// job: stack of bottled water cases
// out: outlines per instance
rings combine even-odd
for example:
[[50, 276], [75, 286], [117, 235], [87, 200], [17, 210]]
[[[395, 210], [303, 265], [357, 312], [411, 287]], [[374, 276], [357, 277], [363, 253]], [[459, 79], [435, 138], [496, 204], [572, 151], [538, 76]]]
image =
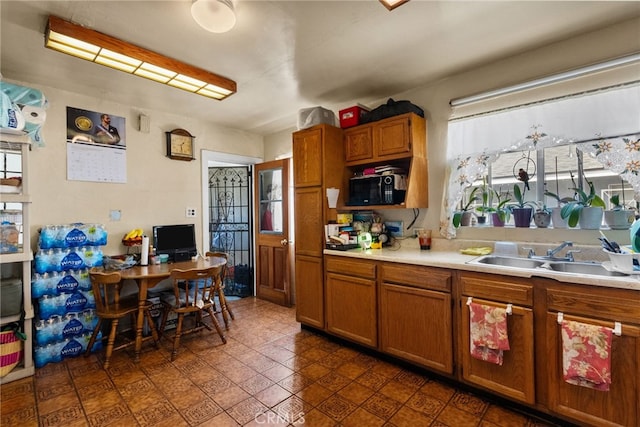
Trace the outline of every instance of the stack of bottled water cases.
[[[75, 357], [85, 352], [93, 330], [99, 320], [95, 314], [95, 302], [88, 269], [102, 265], [103, 252], [102, 248], [107, 242], [107, 233], [103, 225], [74, 223], [66, 225], [51, 225], [43, 227], [40, 233], [39, 248], [35, 257], [35, 272], [32, 276], [32, 297], [38, 310], [35, 325], [35, 356], [34, 361], [37, 368], [53, 362], [59, 362], [65, 358]], [[101, 333], [91, 351], [95, 351], [101, 348]]]

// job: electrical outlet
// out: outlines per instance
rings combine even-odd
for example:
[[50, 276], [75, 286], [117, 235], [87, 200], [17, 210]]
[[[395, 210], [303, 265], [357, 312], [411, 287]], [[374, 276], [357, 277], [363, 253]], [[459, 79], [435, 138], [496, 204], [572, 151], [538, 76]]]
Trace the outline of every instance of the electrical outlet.
[[196, 217], [196, 209], [194, 208], [186, 208], [186, 217]]

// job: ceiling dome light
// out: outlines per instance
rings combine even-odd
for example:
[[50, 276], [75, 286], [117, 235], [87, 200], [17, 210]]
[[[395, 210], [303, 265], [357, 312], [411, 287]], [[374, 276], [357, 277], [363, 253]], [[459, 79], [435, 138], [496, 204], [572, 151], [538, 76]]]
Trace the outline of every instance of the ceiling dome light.
[[236, 23], [236, 19], [233, 0], [194, 0], [191, 7], [191, 13], [194, 19], [201, 27], [210, 32], [219, 33], [223, 33], [232, 29]]

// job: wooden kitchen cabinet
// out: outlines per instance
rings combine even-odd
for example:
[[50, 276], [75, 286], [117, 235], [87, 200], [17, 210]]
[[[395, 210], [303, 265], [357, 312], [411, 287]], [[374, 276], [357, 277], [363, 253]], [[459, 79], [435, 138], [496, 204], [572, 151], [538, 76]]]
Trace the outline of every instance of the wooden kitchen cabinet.
[[[556, 414], [568, 417], [582, 424], [597, 426], [637, 426], [640, 419], [640, 296], [637, 291], [594, 287], [587, 292], [580, 286], [552, 286], [547, 289], [546, 298], [547, 309], [545, 323], [542, 327], [546, 328], [546, 352], [548, 359], [542, 362], [547, 368], [549, 409]], [[600, 391], [566, 383], [563, 378], [563, 364], [561, 327], [558, 321], [558, 312], [562, 312], [564, 319], [613, 328], [616, 321], [621, 323], [621, 336], [612, 335], [611, 360], [611, 383], [609, 391]]]
[[[347, 206], [351, 209], [424, 208], [428, 207], [428, 170], [426, 120], [412, 112], [382, 120], [350, 128], [344, 131], [344, 143], [345, 163], [349, 177], [361, 174], [363, 169], [383, 165], [389, 165], [400, 168], [407, 174], [407, 186], [405, 199], [403, 203], [397, 205], [355, 206]], [[347, 181], [345, 185], [345, 193], [349, 190]]]
[[[534, 328], [533, 299], [533, 286], [524, 280], [511, 277], [472, 273], [460, 273], [459, 279], [460, 293], [460, 311], [459, 356], [462, 380], [518, 401], [534, 405], [536, 399], [535, 390]], [[512, 314], [507, 316], [507, 327], [510, 350], [504, 352], [503, 364], [499, 365], [473, 358], [470, 353], [470, 322], [469, 309], [466, 304], [470, 296], [475, 303], [496, 307], [505, 308], [512, 303]]]
[[416, 156], [421, 157], [426, 157], [426, 122], [424, 118], [412, 113], [409, 113], [350, 128], [344, 131], [345, 151], [345, 161], [348, 166], [385, 162]]
[[296, 255], [295, 263], [296, 299], [296, 320], [301, 323], [321, 329], [323, 329], [325, 324], [324, 315], [324, 282], [322, 257], [312, 256]]
[[326, 278], [326, 331], [371, 348], [377, 346], [376, 289], [376, 267], [375, 263], [364, 261], [353, 261], [346, 258], [327, 256], [325, 260]]
[[379, 324], [380, 350], [391, 355], [445, 374], [453, 374], [453, 332], [452, 321], [451, 272], [443, 269], [390, 263], [382, 263], [380, 268], [379, 311]]
[[[328, 207], [326, 188], [343, 188], [347, 179], [345, 175], [342, 130], [326, 124], [322, 124], [293, 133], [292, 138], [293, 156], [295, 237], [294, 241], [295, 259], [296, 318], [301, 323], [321, 329], [325, 328], [324, 301], [324, 275], [323, 252], [325, 244], [324, 225], [336, 218], [337, 211]], [[344, 197], [344, 191], [339, 197]]]

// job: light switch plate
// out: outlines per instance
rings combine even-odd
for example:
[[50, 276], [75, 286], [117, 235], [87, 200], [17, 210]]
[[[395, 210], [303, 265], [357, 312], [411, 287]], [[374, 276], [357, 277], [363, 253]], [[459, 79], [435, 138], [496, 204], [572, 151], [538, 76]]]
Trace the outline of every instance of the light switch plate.
[[120, 221], [121, 219], [121, 210], [114, 209], [109, 211], [109, 217], [110, 221]]

